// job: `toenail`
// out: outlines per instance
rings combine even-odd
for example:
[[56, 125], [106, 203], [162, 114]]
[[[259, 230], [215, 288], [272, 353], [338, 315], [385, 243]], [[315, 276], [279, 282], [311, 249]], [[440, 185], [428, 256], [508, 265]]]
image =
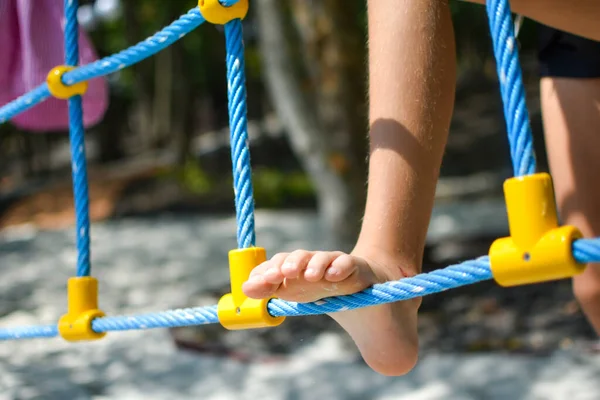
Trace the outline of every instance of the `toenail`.
[[285, 269], [290, 270], [294, 268], [294, 263], [290, 262], [286, 262], [282, 265], [282, 269]]
[[255, 283], [263, 283], [265, 282], [264, 278], [260, 275], [254, 275], [249, 277], [248, 282]]
[[339, 272], [336, 268], [332, 267], [330, 267], [327, 272], [328, 272], [329, 275], [337, 275]]

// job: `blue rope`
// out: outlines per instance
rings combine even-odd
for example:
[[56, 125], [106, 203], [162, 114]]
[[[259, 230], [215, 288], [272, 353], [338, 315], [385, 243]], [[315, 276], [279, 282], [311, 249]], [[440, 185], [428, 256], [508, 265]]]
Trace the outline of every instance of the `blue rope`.
[[[355, 294], [328, 298], [312, 303], [296, 303], [276, 299], [269, 302], [268, 309], [273, 316], [292, 316], [330, 313], [411, 299], [491, 279], [489, 258], [487, 256], [410, 278], [379, 284]], [[249, 247], [255, 244], [254, 219], [254, 206], [247, 127], [244, 58], [241, 21], [237, 20], [226, 24], [228, 91], [233, 171], [239, 247]], [[535, 172], [535, 160], [520, 68], [509, 7], [506, 1], [488, 0], [488, 13], [493, 40], [515, 174], [519, 176]], [[163, 49], [205, 21], [195, 7], [186, 15], [149, 39], [120, 53], [65, 74], [63, 78], [66, 84], [72, 84], [108, 74], [133, 64]], [[106, 317], [94, 320], [92, 326], [97, 332], [184, 326], [214, 323], [218, 322], [216, 305], [131, 316]], [[81, 97], [70, 99], [69, 109], [75, 191], [85, 189], [85, 194], [76, 195], [78, 221], [87, 219], [87, 180], [85, 166]], [[7, 120], [49, 97], [49, 92], [44, 84], [0, 109], [0, 121]], [[67, 64], [76, 65], [78, 60], [77, 40], [76, 1], [64, 0], [67, 25], [65, 35]], [[0, 340], [49, 337], [58, 336], [56, 325], [0, 329]], [[600, 262], [600, 238], [576, 241], [573, 245], [573, 255], [579, 263]], [[89, 275], [89, 220], [87, 225], [78, 226], [78, 275]], [[222, 4], [230, 7], [238, 0], [222, 0]]]
[[254, 203], [250, 159], [250, 152], [248, 140], [244, 53], [241, 21], [238, 19], [225, 24], [227, 77], [228, 85], [228, 102], [230, 133], [232, 165], [234, 186], [237, 226], [237, 239], [239, 249], [254, 246], [255, 242], [254, 213]]
[[238, 0], [220, 0], [219, 3], [224, 6], [226, 7], [230, 7], [234, 5], [240, 1]]
[[[63, 82], [68, 85], [89, 80], [110, 74], [135, 64], [157, 53], [175, 42], [205, 22], [197, 7], [195, 7], [168, 26], [145, 40], [123, 51], [68, 72], [63, 75]], [[32, 91], [0, 107], [0, 123], [6, 122], [17, 115], [40, 103], [50, 97], [47, 85], [43, 83]]]
[[288, 316], [315, 315], [349, 310], [410, 299], [444, 291], [454, 288], [492, 279], [489, 258], [485, 256], [478, 259], [469, 261], [413, 277], [376, 285], [361, 292], [345, 296], [330, 297], [317, 302], [309, 303], [303, 303], [289, 302], [278, 299], [271, 300], [268, 305], [269, 313], [274, 316]]
[[[284, 301], [279, 299], [271, 300], [268, 305], [269, 313], [274, 316], [299, 316], [314, 315], [337, 312], [401, 301], [424, 296], [492, 279], [488, 256], [484, 256], [479, 258], [413, 277], [375, 285], [361, 292], [345, 296], [330, 297], [313, 303], [300, 303]], [[181, 309], [139, 315], [106, 317], [93, 320], [93, 329], [97, 332], [120, 331], [141, 329], [166, 328], [218, 323], [217, 306], [212, 306]], [[55, 337], [59, 334], [55, 325], [29, 326], [0, 329], [0, 340], [43, 338]], [[576, 240], [573, 244], [573, 257], [580, 263], [600, 262], [600, 238]]]
[[584, 239], [578, 240], [573, 243], [573, 255], [576, 260], [581, 263], [585, 263], [600, 262], [600, 238], [595, 238], [593, 239]]
[[170, 310], [162, 312], [152, 313], [135, 316], [127, 316], [107, 317], [94, 320], [92, 326], [93, 330], [97, 332], [120, 331], [139, 329], [148, 329], [164, 327], [176, 327], [211, 324], [218, 322], [217, 309], [217, 305], [212, 306]]
[[[72, 173], [76, 226], [77, 267], [76, 274], [79, 277], [90, 275], [90, 240], [89, 197], [85, 147], [82, 96], [76, 95], [68, 99], [69, 117], [69, 130], [72, 167]], [[64, 0], [65, 20], [65, 64], [69, 66], [77, 66], [79, 62], [79, 29], [77, 17], [78, 0]]]
[[58, 336], [58, 328], [56, 324], [54, 325], [26, 326], [7, 328], [0, 329], [0, 340], [15, 340], [24, 339], [47, 338], [52, 338]]
[[29, 92], [6, 104], [0, 108], [0, 124], [5, 123], [17, 115], [42, 102], [49, 98], [51, 96], [46, 83], [44, 83]]
[[143, 41], [129, 48], [111, 56], [94, 62], [64, 74], [63, 79], [64, 83], [70, 85], [102, 76], [112, 73], [130, 66], [157, 53], [182, 38], [187, 34], [205, 22], [198, 8], [195, 7], [165, 28]]
[[518, 53], [517, 44], [514, 33], [514, 26], [511, 16], [510, 7], [507, 0], [488, 0], [486, 4], [497, 68], [507, 127], [514, 172], [515, 177], [536, 173], [536, 163], [528, 110], [526, 106], [525, 93]]

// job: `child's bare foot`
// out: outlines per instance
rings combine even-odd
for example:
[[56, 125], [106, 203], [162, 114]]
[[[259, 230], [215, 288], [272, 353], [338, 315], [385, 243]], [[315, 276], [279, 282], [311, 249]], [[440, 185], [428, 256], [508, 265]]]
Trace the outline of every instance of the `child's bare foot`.
[[[395, 265], [391, 265], [392, 260], [383, 260], [377, 263], [368, 258], [355, 254], [350, 255], [340, 252], [322, 252], [298, 250], [291, 253], [279, 253], [254, 269], [249, 279], [243, 286], [244, 293], [251, 298], [266, 298], [274, 295], [283, 300], [299, 302], [311, 302], [327, 297], [356, 293], [372, 285], [412, 274], [404, 273]], [[416, 363], [418, 354], [417, 313], [420, 299], [330, 314], [352, 337], [366, 362], [377, 372], [387, 375], [402, 375], [410, 371]]]

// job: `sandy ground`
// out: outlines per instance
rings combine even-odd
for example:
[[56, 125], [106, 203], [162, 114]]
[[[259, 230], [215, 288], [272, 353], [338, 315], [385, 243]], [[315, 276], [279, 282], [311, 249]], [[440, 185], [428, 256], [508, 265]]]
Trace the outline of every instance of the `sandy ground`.
[[[288, 342], [276, 357], [257, 357], [243, 361], [231, 356], [177, 349], [168, 330], [112, 333], [100, 342], [72, 345], [56, 339], [0, 343], [0, 400], [47, 399], [51, 400], [102, 399], [204, 399], [209, 400], [242, 399], [341, 399], [413, 400], [528, 399], [571, 400], [600, 398], [600, 357], [557, 346], [548, 351], [519, 354], [499, 351], [472, 353], [456, 345], [463, 329], [446, 332], [452, 346], [441, 346], [442, 339], [430, 339], [425, 325], [422, 358], [416, 369], [406, 377], [386, 378], [373, 373], [361, 361], [346, 337], [334, 328], [316, 326], [321, 319], [306, 319], [317, 327], [312, 331], [290, 333]], [[226, 252], [235, 246], [235, 220], [229, 217], [162, 217], [154, 219], [129, 219], [98, 224], [93, 227], [93, 273], [101, 282], [101, 307], [109, 314], [145, 312], [192, 305], [227, 284]], [[0, 232], [0, 326], [54, 322], [65, 311], [65, 280], [74, 270], [75, 256], [72, 230], [39, 232], [31, 228], [24, 227]], [[300, 247], [323, 248], [324, 239], [315, 216], [311, 214], [258, 212], [257, 217], [258, 242], [270, 253]], [[567, 327], [578, 325], [580, 316], [563, 317], [551, 321]], [[212, 336], [229, 337], [218, 325], [205, 328]], [[452, 220], [436, 220], [451, 233]], [[423, 321], [437, 321], [426, 316], [432, 311], [430, 305]], [[441, 293], [437, 299], [443, 306], [447, 302]]]

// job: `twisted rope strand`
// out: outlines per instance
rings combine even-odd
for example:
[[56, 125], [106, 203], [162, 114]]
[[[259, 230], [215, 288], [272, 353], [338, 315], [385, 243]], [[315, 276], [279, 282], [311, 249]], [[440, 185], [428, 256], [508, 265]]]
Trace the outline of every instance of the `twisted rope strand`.
[[[483, 257], [412, 277], [375, 285], [361, 292], [349, 295], [327, 298], [311, 303], [302, 303], [290, 302], [278, 299], [271, 300], [268, 305], [268, 312], [274, 316], [300, 316], [324, 314], [401, 301], [424, 296], [492, 279], [488, 256]], [[217, 305], [212, 306], [170, 310], [161, 312], [127, 316], [104, 317], [93, 321], [93, 329], [97, 332], [118, 331], [200, 325], [218, 322]], [[0, 329], [0, 340], [43, 338], [56, 337], [58, 333], [56, 325], [45, 325], [41, 326], [29, 326]], [[600, 262], [600, 238], [576, 240], [573, 244], [573, 255], [576, 261], [582, 263]]]
[[234, 187], [237, 227], [237, 239], [239, 248], [247, 248], [255, 245], [254, 199], [253, 195], [252, 174], [247, 126], [246, 84], [245, 75], [244, 50], [242, 32], [242, 25], [240, 20], [233, 20], [225, 25], [226, 48], [227, 52], [226, 61], [227, 66], [228, 98], [232, 167]]
[[500, 85], [500, 91], [502, 96], [504, 112], [507, 128], [513, 166], [515, 176], [521, 176], [535, 173], [536, 165], [529, 115], [525, 99], [525, 91], [522, 78], [522, 74], [514, 31], [514, 24], [512, 20], [510, 7], [507, 0], [488, 0], [486, 5]]
[[[70, 149], [71, 153], [73, 188], [75, 210], [76, 230], [77, 265], [76, 276], [81, 277], [90, 275], [90, 231], [89, 208], [89, 195], [84, 132], [82, 96], [76, 95], [68, 99]], [[77, 66], [79, 62], [79, 30], [77, 14], [79, 4], [77, 0], [64, 0], [65, 20], [65, 64], [69, 66]]]

